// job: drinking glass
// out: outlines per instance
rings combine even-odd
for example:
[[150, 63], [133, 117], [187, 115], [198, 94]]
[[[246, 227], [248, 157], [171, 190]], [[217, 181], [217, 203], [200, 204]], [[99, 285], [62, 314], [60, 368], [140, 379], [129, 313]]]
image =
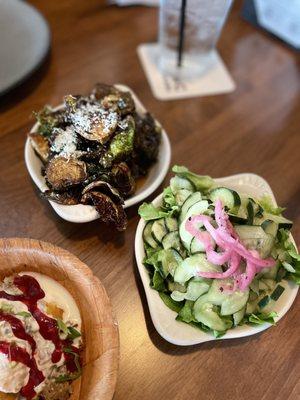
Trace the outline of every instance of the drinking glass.
[[[224, 24], [233, 0], [160, 0], [159, 27], [159, 49], [158, 64], [161, 71], [166, 75], [170, 75], [175, 78], [194, 78], [202, 74], [210, 67], [213, 60], [212, 54], [217, 42]], [[180, 35], [182, 38], [182, 53], [179, 57], [180, 49]], [[183, 15], [183, 7], [185, 1], [185, 12]], [[180, 27], [184, 28], [181, 32]]]

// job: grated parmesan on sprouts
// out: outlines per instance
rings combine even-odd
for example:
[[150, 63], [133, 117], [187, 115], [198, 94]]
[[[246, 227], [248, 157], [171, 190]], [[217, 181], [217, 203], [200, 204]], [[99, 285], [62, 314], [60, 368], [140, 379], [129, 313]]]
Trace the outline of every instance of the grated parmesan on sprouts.
[[115, 130], [119, 119], [118, 114], [113, 111], [105, 110], [98, 104], [94, 104], [88, 103], [85, 105], [83, 105], [75, 111], [70, 114], [70, 118], [74, 126], [76, 132], [80, 134], [85, 133], [91, 133], [95, 127], [101, 126], [103, 133], [108, 134]]
[[54, 128], [53, 132], [57, 135], [56, 136], [51, 146], [51, 151], [57, 153], [62, 156], [67, 157], [69, 157], [76, 152], [77, 141], [76, 134], [73, 128], [73, 127], [68, 126], [64, 130], [60, 128]]

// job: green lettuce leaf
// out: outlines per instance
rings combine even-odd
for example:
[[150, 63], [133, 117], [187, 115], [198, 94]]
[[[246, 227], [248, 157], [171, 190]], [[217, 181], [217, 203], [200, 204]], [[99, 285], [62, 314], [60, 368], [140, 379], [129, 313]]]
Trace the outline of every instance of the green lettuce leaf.
[[184, 305], [179, 312], [177, 317], [175, 318], [183, 322], [189, 323], [193, 321], [194, 322], [196, 322], [194, 317], [193, 314], [193, 309], [194, 301], [186, 300]]
[[274, 206], [274, 204], [271, 197], [267, 195], [264, 195], [259, 201], [258, 199], [258, 203], [262, 206], [265, 211], [271, 214], [276, 215], [281, 215], [281, 214], [285, 209], [286, 208], [278, 207]]
[[165, 282], [164, 284], [164, 279], [161, 275], [157, 270], [155, 270], [151, 281], [150, 282], [150, 286], [154, 289], [160, 292], [164, 292], [166, 289]]
[[141, 217], [146, 221], [153, 220], [165, 217], [168, 217], [170, 214], [170, 212], [163, 211], [161, 208], [157, 208], [151, 203], [143, 203], [139, 208], [138, 212], [140, 216]]
[[251, 314], [248, 318], [248, 322], [252, 324], [261, 325], [265, 323], [275, 324], [275, 322], [274, 318], [277, 317], [277, 313], [275, 312], [272, 312], [268, 313], [263, 313]]
[[179, 313], [182, 308], [184, 304], [184, 302], [177, 302], [172, 299], [169, 295], [163, 292], [159, 292], [159, 295], [167, 307], [176, 312]]
[[214, 180], [211, 177], [198, 175], [189, 171], [186, 167], [182, 166], [175, 165], [174, 167], [173, 165], [172, 171], [179, 176], [188, 179], [194, 186], [196, 190], [202, 191], [206, 191], [210, 189], [214, 184]]

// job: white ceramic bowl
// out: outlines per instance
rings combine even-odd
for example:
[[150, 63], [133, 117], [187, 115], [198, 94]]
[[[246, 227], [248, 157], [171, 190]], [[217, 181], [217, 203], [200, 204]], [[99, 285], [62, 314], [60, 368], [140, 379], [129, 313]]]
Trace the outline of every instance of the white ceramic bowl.
[[[160, 335], [169, 342], [178, 345], [193, 345], [208, 341], [215, 340], [213, 336], [186, 324], [175, 320], [177, 313], [169, 309], [162, 301], [157, 291], [153, 290], [149, 285], [149, 275], [143, 263], [143, 259], [145, 255], [142, 235], [145, 223], [141, 218], [137, 228], [135, 240], [135, 252], [137, 264], [144, 287], [153, 324]], [[260, 197], [265, 194], [270, 195], [276, 204], [272, 190], [266, 181], [258, 175], [245, 173], [227, 177], [214, 179], [220, 184], [238, 191], [252, 197]], [[285, 291], [276, 303], [274, 309], [278, 315], [276, 322], [285, 315], [294, 301], [298, 291], [298, 286], [292, 282], [282, 281], [281, 285], [285, 287]], [[217, 340], [236, 338], [253, 335], [267, 329], [272, 325], [266, 323], [259, 326], [254, 326], [246, 325], [237, 327], [228, 331], [224, 336]], [[152, 203], [157, 206], [162, 202], [162, 193]]]
[[[127, 208], [143, 200], [156, 190], [162, 182], [168, 171], [171, 158], [171, 146], [166, 132], [162, 129], [162, 133], [161, 142], [159, 150], [159, 154], [157, 162], [151, 166], [142, 186], [138, 188], [134, 195], [125, 201], [124, 208]], [[58, 215], [64, 219], [71, 222], [80, 223], [90, 222], [99, 218], [99, 214], [93, 206], [79, 204], [77, 205], [62, 205], [49, 200], [51, 205]], [[25, 146], [25, 163], [28, 171], [31, 177], [34, 182], [42, 192], [48, 189], [47, 185], [44, 178], [41, 173], [42, 162], [41, 161], [34, 151], [29, 138], [28, 137]], [[146, 110], [140, 101], [130, 88], [124, 85], [117, 85], [115, 86], [121, 90], [130, 91], [135, 102], [137, 112], [140, 114], [144, 114]], [[38, 126], [38, 122], [32, 128], [31, 132], [35, 132]]]

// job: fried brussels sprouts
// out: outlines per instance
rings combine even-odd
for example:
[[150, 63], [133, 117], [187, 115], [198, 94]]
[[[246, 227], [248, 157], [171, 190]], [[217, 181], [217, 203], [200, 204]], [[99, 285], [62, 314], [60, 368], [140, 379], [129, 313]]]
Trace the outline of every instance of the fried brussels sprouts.
[[135, 124], [134, 120], [132, 116], [128, 116], [122, 123], [122, 131], [114, 136], [110, 144], [109, 148], [109, 152], [112, 156], [113, 160], [121, 160], [125, 159], [132, 153], [134, 144], [135, 130]]
[[52, 159], [51, 159], [49, 163], [46, 168], [46, 179], [50, 186], [55, 190], [60, 190], [83, 183], [87, 179], [86, 164], [82, 161], [73, 158], [68, 159], [64, 157], [57, 157]]
[[116, 129], [119, 121], [119, 116], [117, 112], [113, 110], [103, 108], [100, 103], [87, 100], [88, 101], [83, 100], [77, 96], [65, 96], [66, 114], [66, 119], [73, 126], [76, 133], [88, 140], [100, 142], [102, 145], [109, 140]]
[[148, 113], [141, 117], [137, 113], [135, 116], [136, 131], [135, 132], [135, 159], [137, 163], [143, 167], [147, 167], [153, 163], [157, 159], [161, 137], [161, 128], [157, 125], [152, 116]]
[[39, 123], [38, 129], [38, 133], [46, 137], [48, 137], [52, 134], [53, 128], [58, 127], [64, 124], [63, 114], [62, 111], [53, 111], [50, 107], [46, 106], [42, 109], [42, 110], [34, 114], [38, 123]]
[[28, 135], [31, 141], [32, 146], [35, 152], [39, 157], [43, 163], [46, 163], [49, 156], [49, 142], [45, 137], [38, 133], [33, 133], [33, 132]]
[[49, 188], [43, 194], [43, 198], [65, 205], [84, 204], [94, 205], [103, 221], [115, 223], [118, 229], [123, 230], [126, 225], [126, 216], [122, 207], [124, 200], [134, 193], [136, 186], [136, 179], [142, 175], [146, 174], [151, 164], [156, 161], [160, 140], [160, 129], [156, 124], [150, 114], [141, 115], [137, 114], [134, 101], [130, 93], [105, 84], [97, 84], [89, 96], [69, 95], [64, 98], [64, 108], [58, 111], [54, 111], [50, 108], [45, 108], [35, 115], [39, 124], [36, 132], [29, 134], [32, 146], [44, 164], [42, 170]]
[[122, 162], [118, 164], [113, 166], [112, 171], [113, 179], [115, 187], [117, 188], [122, 195], [126, 198], [134, 193], [135, 191], [136, 186], [135, 181], [128, 166], [125, 162]]
[[74, 188], [70, 188], [67, 190], [65, 190], [61, 192], [53, 190], [47, 190], [41, 194], [42, 198], [44, 198], [48, 200], [53, 201], [59, 204], [68, 205], [75, 205], [79, 203], [80, 203], [81, 195], [81, 189]]
[[100, 100], [102, 99], [106, 96], [113, 94], [117, 94], [119, 91], [113, 85], [109, 85], [102, 83], [97, 83], [92, 91], [92, 97], [96, 99], [96, 100]]
[[123, 207], [119, 204], [115, 204], [112, 199], [108, 196], [102, 193], [94, 191], [90, 191], [83, 195], [81, 200], [83, 204], [90, 204], [94, 205], [96, 209], [99, 214], [102, 221], [108, 223], [112, 223], [116, 226], [117, 230], [122, 231], [126, 229], [127, 223], [127, 219], [126, 214]]
[[95, 181], [89, 184], [90, 185], [85, 186], [82, 192], [83, 195], [89, 192], [90, 191], [98, 191], [109, 196], [116, 204], [122, 204], [124, 203], [123, 199], [118, 191], [106, 181]]

